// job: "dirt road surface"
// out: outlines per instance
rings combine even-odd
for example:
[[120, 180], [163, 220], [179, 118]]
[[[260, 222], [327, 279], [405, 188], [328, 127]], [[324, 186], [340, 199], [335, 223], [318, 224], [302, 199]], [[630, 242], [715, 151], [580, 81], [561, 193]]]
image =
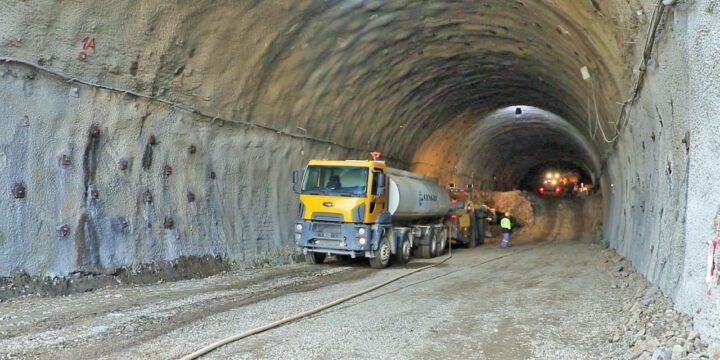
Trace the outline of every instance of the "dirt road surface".
[[[208, 355], [206, 359], [350, 359], [550, 359], [647, 358], [655, 349], [636, 349], [644, 337], [628, 339], [634, 332], [627, 324], [628, 301], [643, 295], [648, 284], [640, 277], [624, 270], [624, 262], [610, 251], [585, 241], [522, 246], [500, 249], [493, 245], [455, 251], [452, 259], [441, 265], [400, 280], [376, 291], [310, 317], [226, 346]], [[372, 270], [363, 260], [346, 263], [334, 261], [320, 267], [301, 264], [276, 268], [227, 273], [206, 279], [137, 286], [121, 286], [58, 298], [24, 297], [0, 305], [0, 358], [87, 359], [175, 359], [222, 338], [310, 309], [391, 278], [408, 270], [428, 264], [431, 260], [415, 260], [404, 267], [396, 266], [380, 271]], [[684, 330], [688, 320], [677, 324]]]

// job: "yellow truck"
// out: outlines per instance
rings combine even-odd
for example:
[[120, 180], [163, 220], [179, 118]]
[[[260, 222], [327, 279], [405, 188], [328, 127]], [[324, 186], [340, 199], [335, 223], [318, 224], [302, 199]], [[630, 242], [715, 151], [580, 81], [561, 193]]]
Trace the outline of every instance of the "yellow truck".
[[384, 161], [376, 160], [310, 160], [301, 179], [299, 172], [293, 172], [293, 189], [299, 196], [299, 218], [295, 225], [295, 242], [298, 250], [304, 253], [307, 261], [314, 264], [321, 264], [329, 254], [352, 258], [367, 257], [374, 268], [385, 268], [393, 257], [398, 264], [407, 263], [413, 251], [418, 256], [429, 258], [442, 254], [447, 246], [449, 234], [447, 224], [452, 207], [448, 193], [432, 178], [406, 171], [388, 167]]

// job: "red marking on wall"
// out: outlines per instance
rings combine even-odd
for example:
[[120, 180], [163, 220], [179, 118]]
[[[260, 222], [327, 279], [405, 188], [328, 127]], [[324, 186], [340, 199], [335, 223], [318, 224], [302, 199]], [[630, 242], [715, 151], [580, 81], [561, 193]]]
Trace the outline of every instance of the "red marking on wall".
[[95, 38], [90, 38], [89, 36], [85, 36], [81, 39], [82, 45], [82, 49], [78, 55], [78, 60], [83, 61], [88, 57], [89, 50], [91, 49], [93, 54], [96, 53], [96, 42]]
[[89, 49], [92, 49], [94, 54], [96, 51], [96, 42], [95, 38], [91, 38], [87, 36], [85, 36], [82, 40], [83, 46], [83, 50], [86, 51]]
[[709, 297], [712, 293], [712, 287], [720, 285], [720, 237], [708, 242], [709, 247], [708, 248], [707, 267], [706, 282], [708, 286], [706, 294]]

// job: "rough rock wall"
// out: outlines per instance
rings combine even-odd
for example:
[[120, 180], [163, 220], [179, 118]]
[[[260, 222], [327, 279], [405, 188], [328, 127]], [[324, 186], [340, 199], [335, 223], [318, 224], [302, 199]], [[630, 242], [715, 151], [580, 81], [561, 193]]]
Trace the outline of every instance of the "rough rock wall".
[[[261, 69], [268, 57], [268, 38], [291, 26], [290, 8], [298, 11], [308, 4], [269, 2], [195, 4], [191, 2], [74, 2], [38, 1], [0, 3], [3, 15], [0, 39], [0, 97], [2, 105], [0, 143], [0, 277], [22, 272], [34, 275], [65, 275], [73, 272], [112, 273], [118, 268], [208, 255], [230, 261], [245, 261], [267, 254], [269, 250], [291, 247], [290, 226], [296, 214], [296, 200], [290, 189], [290, 170], [299, 168], [311, 157], [357, 157], [365, 155], [331, 143], [304, 138], [304, 131], [284, 132], [287, 120], [248, 110], [265, 73]], [[68, 82], [72, 78], [112, 87], [116, 90]], [[15, 185], [24, 187], [24, 197], [16, 200]], [[19, 59], [44, 67], [47, 71], [13, 61]]]
[[718, 133], [720, 124], [717, 108], [720, 103], [720, 71], [717, 55], [720, 51], [720, 26], [717, 20], [720, 15], [720, 2], [713, 0], [681, 2], [667, 13], [665, 24], [657, 41], [653, 59], [649, 65], [645, 84], [629, 122], [616, 145], [616, 151], [607, 163], [603, 186], [606, 202], [605, 235], [610, 244], [628, 257], [639, 271], [673, 298], [678, 308], [694, 317], [696, 326], [713, 342], [720, 342], [720, 292], [717, 288], [711, 297], [705, 296], [705, 279], [707, 242], [719, 234], [713, 225], [718, 214], [720, 180], [716, 177], [720, 166]]
[[[214, 122], [162, 104], [111, 91], [69, 84], [29, 68], [0, 64], [0, 97], [5, 99], [2, 117], [4, 131], [0, 137], [0, 181], [4, 186], [0, 202], [0, 276], [7, 276], [19, 271], [42, 275], [63, 275], [74, 271], [111, 272], [118, 267], [173, 260], [183, 256], [214, 256], [237, 261], [247, 260], [273, 249], [291, 244], [289, 227], [297, 211], [290, 187], [289, 169], [301, 167], [306, 158], [301, 153], [328, 154], [327, 145], [317, 146], [267, 131], [230, 123]], [[14, 183], [25, 187], [24, 197], [16, 200], [13, 190]]]

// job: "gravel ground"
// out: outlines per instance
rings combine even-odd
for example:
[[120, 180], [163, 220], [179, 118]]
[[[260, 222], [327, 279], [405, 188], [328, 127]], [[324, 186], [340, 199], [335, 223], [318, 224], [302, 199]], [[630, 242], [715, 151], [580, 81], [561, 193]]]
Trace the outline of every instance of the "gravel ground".
[[[456, 251], [450, 262], [403, 279], [379, 290], [310, 317], [226, 346], [206, 356], [210, 359], [301, 359], [306, 358], [345, 359], [349, 358], [386, 359], [442, 358], [447, 359], [652, 359], [708, 358], [709, 348], [692, 329], [692, 320], [673, 311], [671, 302], [632, 271], [622, 258], [593, 244], [575, 242], [498, 248], [493, 245]], [[152, 285], [112, 287], [89, 293], [56, 298], [24, 297], [0, 305], [0, 358], [51, 358], [55, 359], [122, 358], [173, 359], [217, 340], [313, 308], [428, 263], [417, 259], [404, 267], [395, 266], [381, 271], [370, 270], [366, 262], [332, 263], [321, 266], [297, 265], [224, 274], [205, 279]]]

